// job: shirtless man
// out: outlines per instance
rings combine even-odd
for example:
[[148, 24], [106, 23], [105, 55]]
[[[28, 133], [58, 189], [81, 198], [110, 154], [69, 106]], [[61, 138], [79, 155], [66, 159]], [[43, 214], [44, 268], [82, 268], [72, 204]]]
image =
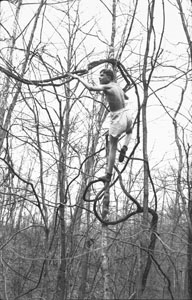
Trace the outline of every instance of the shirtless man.
[[109, 138], [110, 136], [109, 145], [109, 153], [107, 169], [107, 174], [99, 179], [105, 182], [110, 182], [115, 161], [116, 154], [117, 148], [118, 140], [122, 133], [126, 132], [126, 136], [125, 138], [124, 145], [120, 151], [119, 160], [121, 162], [123, 161], [126, 153], [128, 144], [130, 140], [132, 131], [132, 121], [130, 116], [128, 112], [128, 108], [125, 105], [125, 100], [128, 98], [124, 92], [116, 82], [114, 82], [114, 74], [112, 70], [108, 69], [101, 70], [99, 79], [100, 83], [99, 85], [92, 85], [86, 82], [77, 75], [71, 74], [69, 75], [72, 77], [79, 80], [89, 91], [101, 91], [105, 94], [107, 102], [108, 102], [110, 110], [110, 115]]

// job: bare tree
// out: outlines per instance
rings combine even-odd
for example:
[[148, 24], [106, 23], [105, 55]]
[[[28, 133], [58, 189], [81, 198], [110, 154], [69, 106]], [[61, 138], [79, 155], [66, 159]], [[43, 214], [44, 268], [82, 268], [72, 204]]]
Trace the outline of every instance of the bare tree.
[[[89, 3], [85, 10], [85, 1], [73, 1], [42, 1], [38, 3], [19, 1], [1, 1], [1, 37], [2, 42], [0, 72], [2, 80], [0, 120], [0, 150], [1, 186], [0, 190], [1, 242], [1, 297], [5, 299], [31, 297], [62, 300], [70, 298], [87, 299], [111, 298], [120, 299], [137, 297], [164, 298], [184, 295], [183, 290], [179, 292], [176, 285], [184, 278], [180, 274], [180, 266], [187, 264], [187, 256], [181, 256], [183, 233], [191, 226], [190, 213], [191, 181], [190, 145], [186, 140], [190, 117], [184, 119], [184, 105], [187, 98], [190, 75], [190, 39], [187, 33], [189, 55], [185, 65], [176, 66], [177, 53], [173, 60], [165, 42], [166, 9], [164, 1], [109, 1], [99, 1], [93, 15], [95, 1]], [[106, 104], [101, 95], [89, 92], [68, 77], [68, 72], [85, 76], [88, 81], [96, 82], [99, 70], [108, 64], [116, 71], [117, 79], [129, 96], [134, 118], [133, 138], [125, 161], [122, 165], [116, 160], [114, 179], [109, 189], [103, 189], [103, 185], [97, 180], [106, 165], [105, 132], [102, 128], [107, 114]], [[162, 112], [172, 121], [175, 138], [174, 154], [178, 153], [178, 164], [159, 158], [155, 142], [152, 147], [151, 127], [155, 121], [162, 127]], [[178, 87], [182, 89], [173, 101], [161, 94]], [[188, 25], [186, 21], [187, 14], [182, 9], [182, 2], [177, 1], [184, 25]], [[9, 34], [8, 27], [13, 27], [13, 34]], [[111, 19], [102, 27], [105, 18]], [[28, 19], [23, 18], [27, 8]], [[157, 228], [158, 214], [161, 221]], [[188, 255], [191, 251], [189, 242]]]
[[[176, 119], [176, 117], [183, 102], [185, 97], [185, 93], [190, 80], [186, 74], [185, 79], [185, 85], [182, 91], [181, 96], [181, 100], [175, 114], [174, 123], [175, 133], [175, 137], [179, 155], [179, 160], [180, 162], [178, 168], [178, 189], [185, 207], [188, 201], [188, 205], [186, 215], [188, 226], [188, 236], [187, 259], [187, 271], [188, 285], [187, 283], [188, 295], [187, 295], [190, 299], [192, 296], [192, 257], [191, 252], [192, 254], [192, 204], [191, 183], [191, 170], [192, 162], [190, 158], [191, 150], [191, 146], [189, 142], [187, 145], [184, 145], [184, 150], [186, 159], [187, 181], [186, 179], [187, 185], [187, 198], [183, 192], [181, 180], [181, 176], [183, 167], [182, 150], [182, 146], [179, 137], [178, 129], [178, 125]], [[192, 66], [192, 47], [190, 35], [190, 29], [189, 20], [190, 16], [186, 13], [188, 8], [191, 16], [192, 10], [192, 6], [189, 0], [185, 5], [179, 0], [175, 1], [177, 3], [182, 25], [184, 30], [188, 46], [188, 61], [187, 65], [189, 65], [190, 70]], [[185, 130], [183, 130], [184, 134], [185, 136]], [[185, 144], [185, 142], [182, 143]]]

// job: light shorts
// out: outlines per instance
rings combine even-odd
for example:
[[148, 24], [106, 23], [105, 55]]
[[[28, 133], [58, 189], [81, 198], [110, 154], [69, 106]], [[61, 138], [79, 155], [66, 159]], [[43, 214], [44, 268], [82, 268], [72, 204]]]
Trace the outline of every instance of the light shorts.
[[121, 134], [125, 132], [130, 132], [132, 124], [132, 118], [130, 113], [129, 112], [127, 107], [126, 107], [114, 112], [110, 112], [110, 121], [109, 130], [109, 134], [114, 137], [120, 137]]

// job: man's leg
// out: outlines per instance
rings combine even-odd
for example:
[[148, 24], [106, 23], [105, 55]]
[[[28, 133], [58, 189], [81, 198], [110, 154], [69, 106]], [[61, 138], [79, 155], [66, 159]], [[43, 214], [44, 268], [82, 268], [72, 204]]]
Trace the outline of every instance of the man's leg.
[[130, 141], [132, 133], [132, 127], [130, 130], [126, 132], [125, 140], [124, 141], [124, 145], [121, 150], [120, 153], [119, 158], [119, 162], [123, 162], [123, 161], [125, 157], [126, 152], [128, 148], [128, 145]]
[[115, 162], [116, 153], [118, 141], [118, 138], [116, 137], [114, 137], [110, 135], [109, 147], [109, 151], [107, 167], [107, 172], [106, 170], [107, 174], [99, 179], [101, 179], [101, 180], [105, 181], [110, 182], [112, 174], [113, 169]]
[[110, 136], [110, 145], [108, 158], [107, 173], [112, 174], [112, 172], [115, 162], [116, 153], [118, 141], [118, 138], [116, 137]]

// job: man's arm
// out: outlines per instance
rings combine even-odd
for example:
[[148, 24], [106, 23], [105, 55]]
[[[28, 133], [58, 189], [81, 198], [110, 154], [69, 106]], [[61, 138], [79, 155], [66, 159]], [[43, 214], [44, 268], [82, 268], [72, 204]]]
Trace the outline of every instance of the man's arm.
[[80, 76], [74, 74], [70, 74], [71, 77], [78, 80], [90, 91], [105, 91], [111, 88], [109, 87], [111, 86], [105, 85], [92, 85], [83, 80]]

